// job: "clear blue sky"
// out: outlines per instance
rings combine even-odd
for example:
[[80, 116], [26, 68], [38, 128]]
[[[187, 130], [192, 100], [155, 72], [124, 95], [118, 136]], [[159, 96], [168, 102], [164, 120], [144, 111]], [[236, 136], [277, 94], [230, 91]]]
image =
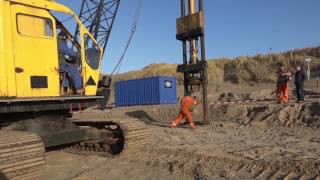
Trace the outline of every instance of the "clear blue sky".
[[[233, 57], [244, 55], [265, 54], [270, 47], [275, 52], [284, 51], [289, 49], [320, 45], [320, 0], [204, 0], [205, 5], [206, 41], [207, 55], [208, 59], [223, 57]], [[132, 43], [125, 57], [125, 61], [120, 71], [123, 72], [140, 69], [149, 64], [154, 63], [181, 63], [181, 43], [175, 39], [176, 26], [175, 25], [176, 18], [180, 15], [180, 0], [143, 0], [142, 10], [138, 28]], [[109, 74], [122, 52], [128, 36], [137, 2], [139, 0], [121, 0], [119, 11], [104, 58], [102, 71]], [[72, 8], [75, 12], [79, 12], [80, 0], [58, 0], [58, 1]]]

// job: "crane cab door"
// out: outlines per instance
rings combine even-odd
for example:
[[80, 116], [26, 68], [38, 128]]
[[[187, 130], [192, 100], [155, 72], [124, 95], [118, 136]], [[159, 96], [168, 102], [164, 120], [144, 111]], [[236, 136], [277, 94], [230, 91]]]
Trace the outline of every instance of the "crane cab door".
[[14, 70], [16, 75], [16, 91], [17, 97], [36, 97], [55, 96], [59, 96], [59, 81], [58, 64], [57, 43], [55, 31], [55, 21], [47, 10], [13, 3], [11, 6], [11, 15], [14, 50], [15, 64]]
[[99, 76], [100, 74], [102, 51], [98, 45], [97, 44], [93, 37], [87, 33], [83, 35], [83, 40], [85, 56], [83, 64], [84, 73], [83, 78], [84, 79], [85, 91], [86, 95], [96, 95]]

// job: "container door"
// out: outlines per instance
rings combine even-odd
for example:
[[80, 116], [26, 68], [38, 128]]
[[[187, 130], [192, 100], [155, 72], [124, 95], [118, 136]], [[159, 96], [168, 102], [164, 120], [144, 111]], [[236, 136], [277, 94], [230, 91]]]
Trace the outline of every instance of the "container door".
[[17, 4], [11, 4], [11, 10], [12, 22], [15, 63], [16, 85], [17, 97], [34, 97], [55, 96], [59, 96], [59, 75], [57, 70], [58, 66], [57, 41], [55, 37], [55, 21], [47, 10], [30, 7]]
[[177, 100], [176, 89], [176, 79], [173, 77], [161, 77], [159, 78], [160, 88], [160, 103], [163, 104], [175, 104]]

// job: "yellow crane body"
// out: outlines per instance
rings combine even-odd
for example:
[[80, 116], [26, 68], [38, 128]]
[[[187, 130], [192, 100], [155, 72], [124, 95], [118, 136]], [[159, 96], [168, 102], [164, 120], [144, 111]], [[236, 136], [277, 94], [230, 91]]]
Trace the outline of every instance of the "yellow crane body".
[[62, 86], [61, 81], [62, 77], [61, 68], [61, 63], [59, 59], [59, 44], [57, 28], [59, 23], [57, 19], [51, 12], [55, 11], [70, 14], [75, 20], [80, 28], [80, 36], [77, 41], [78, 46], [79, 62], [76, 63], [82, 82], [80, 96], [95, 96], [97, 92], [98, 80], [100, 72], [102, 49], [98, 46], [96, 41], [84, 26], [74, 12], [67, 7], [53, 1], [43, 0], [0, 0], [0, 98], [28, 98], [51, 97], [59, 97], [67, 95], [61, 93]]

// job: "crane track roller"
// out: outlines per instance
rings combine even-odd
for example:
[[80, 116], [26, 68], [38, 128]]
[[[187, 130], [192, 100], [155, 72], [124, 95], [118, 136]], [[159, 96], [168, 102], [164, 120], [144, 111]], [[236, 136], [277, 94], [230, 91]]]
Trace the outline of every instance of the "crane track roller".
[[68, 151], [74, 153], [87, 155], [89, 154], [93, 154], [101, 156], [109, 156], [113, 155], [115, 157], [126, 158], [131, 160], [139, 157], [145, 146], [149, 143], [150, 139], [150, 132], [145, 123], [140, 121], [136, 119], [126, 118], [127, 119], [113, 120], [108, 121], [102, 120], [73, 120], [72, 122], [81, 127], [87, 128], [89, 132], [93, 134], [97, 134], [97, 130], [100, 133], [105, 134], [102, 140], [100, 135], [100, 139], [94, 138], [78, 143], [69, 148]]
[[39, 176], [44, 172], [45, 162], [45, 150], [44, 145], [41, 139], [37, 134], [28, 132], [10, 131], [0, 131], [0, 179], [33, 179]]

